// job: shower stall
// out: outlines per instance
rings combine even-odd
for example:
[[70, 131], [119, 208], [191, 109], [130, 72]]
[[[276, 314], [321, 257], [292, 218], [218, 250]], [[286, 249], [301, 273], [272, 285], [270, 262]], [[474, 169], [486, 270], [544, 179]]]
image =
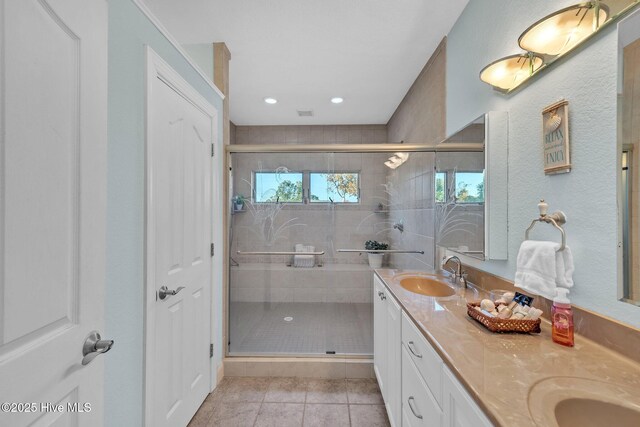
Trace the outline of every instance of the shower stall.
[[[437, 196], [438, 192], [437, 148], [409, 144], [257, 145], [230, 145], [228, 149], [230, 206], [229, 215], [228, 356], [308, 356], [331, 355], [368, 358], [373, 352], [372, 286], [373, 272], [364, 249], [367, 241], [388, 242], [390, 252], [384, 254], [384, 267], [424, 270], [434, 270]], [[478, 144], [460, 144], [447, 147], [448, 151], [478, 151]]]

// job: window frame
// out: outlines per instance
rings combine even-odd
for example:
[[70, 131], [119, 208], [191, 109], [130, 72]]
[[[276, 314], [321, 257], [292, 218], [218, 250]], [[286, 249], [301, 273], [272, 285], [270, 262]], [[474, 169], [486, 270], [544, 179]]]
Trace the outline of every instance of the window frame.
[[485, 169], [481, 170], [457, 170], [451, 171], [453, 176], [454, 190], [454, 198], [455, 204], [463, 205], [467, 206], [478, 205], [483, 205], [486, 201], [486, 193], [483, 193], [483, 201], [479, 202], [480, 201], [473, 201], [469, 202], [459, 201], [457, 196], [458, 188], [457, 175], [465, 173], [470, 174], [483, 174], [483, 182], [486, 186], [486, 176]]
[[[305, 175], [304, 171], [294, 171], [290, 170], [286, 172], [280, 172], [277, 170], [252, 170], [252, 203], [259, 204], [270, 204], [281, 203], [300, 204], [304, 204], [305, 196], [304, 181], [305, 183]], [[297, 174], [301, 175], [302, 189], [301, 201], [283, 201], [279, 202], [273, 201], [257, 201], [257, 174]]]
[[[433, 187], [434, 193], [434, 198], [435, 204], [443, 204], [447, 203], [448, 198], [449, 194], [448, 190], [449, 174], [450, 171], [440, 171], [436, 170], [434, 176], [434, 183]], [[436, 198], [436, 189], [437, 175], [440, 174], [444, 175], [444, 185], [443, 189], [444, 193], [444, 200], [440, 201], [439, 202]]]
[[[306, 193], [309, 204], [319, 205], [324, 204], [357, 205], [361, 204], [361, 186], [360, 188], [361, 179], [360, 181], [361, 171], [317, 171], [306, 171], [307, 177], [308, 177], [307, 182], [308, 187], [306, 189]], [[340, 174], [346, 174], [356, 175], [357, 179], [357, 201], [353, 202], [337, 201], [332, 202], [328, 200], [324, 201], [313, 201], [311, 198], [311, 175], [315, 174], [317, 175]], [[304, 182], [303, 180], [303, 194], [305, 193]]]
[[[348, 205], [357, 205], [361, 204], [361, 171], [348, 170], [344, 171], [306, 170], [290, 170], [286, 172], [278, 172], [278, 170], [252, 170], [251, 195], [252, 203], [261, 204], [270, 204], [281, 203], [319, 205], [325, 204]], [[311, 201], [311, 174], [352, 174], [357, 176], [357, 202], [329, 201]], [[283, 201], [279, 202], [271, 201], [257, 201], [257, 174], [277, 174], [275, 173], [288, 174], [300, 174], [302, 179], [302, 197], [301, 201]]]

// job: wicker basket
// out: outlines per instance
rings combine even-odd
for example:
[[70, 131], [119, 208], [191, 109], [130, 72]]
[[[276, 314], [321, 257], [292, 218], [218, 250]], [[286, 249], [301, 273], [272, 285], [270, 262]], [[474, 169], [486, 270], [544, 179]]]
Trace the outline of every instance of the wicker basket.
[[483, 325], [489, 330], [495, 333], [515, 332], [516, 333], [540, 333], [541, 331], [540, 325], [542, 320], [538, 319], [534, 320], [506, 319], [502, 319], [495, 317], [490, 317], [475, 309], [475, 307], [480, 306], [480, 303], [467, 303], [468, 315]]

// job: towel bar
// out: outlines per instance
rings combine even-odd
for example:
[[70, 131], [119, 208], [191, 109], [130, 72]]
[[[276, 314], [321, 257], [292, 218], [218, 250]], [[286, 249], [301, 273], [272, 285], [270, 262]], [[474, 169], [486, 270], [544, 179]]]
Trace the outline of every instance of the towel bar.
[[566, 246], [566, 235], [565, 230], [560, 226], [566, 223], [566, 215], [561, 211], [557, 211], [551, 214], [547, 214], [548, 204], [542, 198], [538, 206], [540, 213], [540, 217], [533, 220], [530, 225], [525, 232], [525, 240], [529, 240], [529, 234], [530, 230], [534, 227], [536, 223], [540, 222], [544, 222], [552, 225], [560, 231], [562, 239], [560, 247], [557, 251], [563, 251]]
[[408, 253], [419, 254], [424, 254], [424, 251], [414, 250], [377, 250], [355, 249], [338, 249], [337, 252], [360, 253], [393, 253], [400, 254], [405, 253], [410, 254]]
[[258, 251], [254, 252], [249, 252], [237, 251], [237, 255], [315, 255], [317, 256], [325, 254], [325, 251], [313, 252], [305, 252], [285, 251], [281, 252], [273, 251], [268, 251], [262, 252]]

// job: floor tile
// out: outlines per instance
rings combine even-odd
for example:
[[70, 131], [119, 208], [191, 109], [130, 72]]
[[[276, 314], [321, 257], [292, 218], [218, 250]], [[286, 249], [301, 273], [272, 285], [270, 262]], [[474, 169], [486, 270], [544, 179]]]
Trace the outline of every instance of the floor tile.
[[377, 383], [375, 379], [346, 379], [348, 400], [350, 404], [383, 404], [383, 400]]
[[303, 425], [306, 427], [344, 427], [350, 426], [348, 407], [347, 405], [319, 404], [306, 404], [304, 412], [304, 421]]
[[347, 397], [346, 380], [333, 380], [313, 379], [308, 381], [307, 392], [307, 396], [306, 403], [323, 403], [344, 404], [348, 402]]
[[266, 402], [277, 402], [300, 403], [304, 403], [307, 390], [307, 380], [299, 378], [272, 378], [267, 390], [264, 400]]
[[214, 401], [219, 402], [262, 402], [267, 391], [270, 380], [269, 378], [243, 377], [226, 377], [217, 389], [214, 397]]
[[259, 411], [255, 425], [257, 427], [298, 427], [302, 426], [304, 408], [304, 404], [294, 403], [263, 403]]
[[384, 405], [349, 405], [351, 424], [352, 427], [386, 427], [390, 426], [387, 415], [386, 410]]
[[240, 427], [253, 426], [259, 411], [261, 404], [259, 403], [243, 402], [218, 402], [215, 407], [208, 422], [207, 427]]
[[187, 427], [205, 427], [211, 415], [215, 405], [215, 402], [212, 394], [209, 394], [198, 410], [189, 423]]

